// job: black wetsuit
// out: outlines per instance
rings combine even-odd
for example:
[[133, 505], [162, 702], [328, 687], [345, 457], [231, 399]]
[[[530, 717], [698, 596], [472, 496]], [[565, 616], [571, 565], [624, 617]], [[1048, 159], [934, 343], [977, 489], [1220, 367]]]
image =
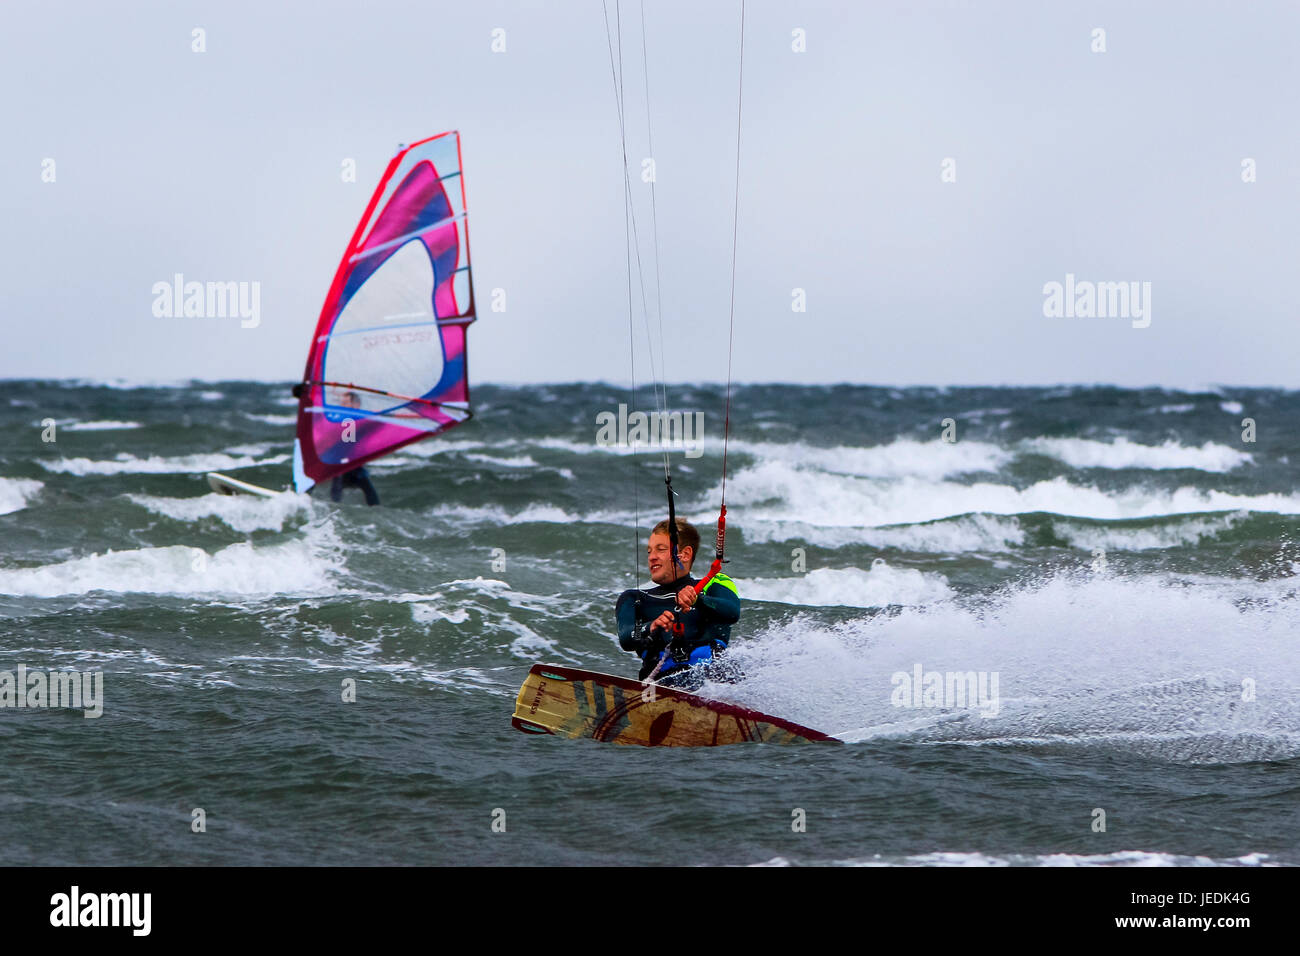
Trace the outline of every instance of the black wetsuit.
[[367, 505], [372, 506], [379, 504], [379, 498], [372, 484], [364, 467], [359, 467], [334, 477], [331, 486], [330, 495], [333, 502], [340, 502], [345, 487], [359, 487], [364, 494]]
[[734, 585], [725, 575], [717, 574], [690, 610], [676, 612], [682, 633], [676, 635], [662, 628], [650, 631], [649, 626], [663, 611], [673, 611], [676, 606], [676, 596], [683, 587], [698, 585], [698, 580], [687, 575], [668, 585], [660, 585], [647, 589], [629, 589], [620, 595], [615, 608], [619, 639], [622, 649], [640, 654], [643, 662], [638, 677], [644, 681], [657, 666], [666, 647], [672, 652], [656, 680], [673, 687], [702, 683], [704, 667], [726, 648], [730, 640], [730, 627], [739, 619], [740, 601]]

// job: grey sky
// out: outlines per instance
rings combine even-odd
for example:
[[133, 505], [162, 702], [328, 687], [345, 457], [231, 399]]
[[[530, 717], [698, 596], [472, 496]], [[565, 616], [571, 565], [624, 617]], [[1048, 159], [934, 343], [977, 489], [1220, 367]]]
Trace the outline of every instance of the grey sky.
[[[1294, 101], [1300, 86], [1300, 3], [781, 3], [750, 0], [747, 11], [734, 374], [739, 381], [938, 383], [1294, 384], [1300, 349], [1300, 130]], [[455, 127], [462, 135], [479, 322], [470, 329], [471, 381], [627, 380], [628, 327], [619, 131], [600, 2], [7, 3], [0, 7], [3, 149], [0, 153], [2, 377], [296, 379], [328, 284], [373, 186], [395, 145]], [[645, 2], [668, 381], [725, 379], [739, 2]], [[241, 330], [238, 318], [155, 318], [151, 286], [180, 272], [188, 279], [261, 282], [261, 325]], [[1151, 282], [1151, 326], [1138, 330], [1123, 318], [1044, 318], [1042, 285], [1070, 274], [1081, 280]], [[648, 156], [637, 3], [623, 0], [630, 158]], [[634, 180], [645, 260], [650, 266], [648, 187]], [[206, 53], [191, 53], [192, 28], [206, 30]], [[357, 183], [341, 182], [343, 159], [357, 160]], [[1256, 160], [1258, 182], [1242, 183], [1241, 161]], [[791, 312], [793, 288], [806, 289], [807, 312]], [[956, 183], [940, 182], [941, 162], [956, 160]], [[506, 53], [491, 52], [493, 29], [506, 29]], [[806, 30], [807, 53], [791, 51], [793, 29]], [[1090, 52], [1095, 27], [1105, 29], [1106, 53]], [[506, 312], [489, 309], [493, 288], [506, 291]], [[56, 182], [40, 181], [45, 157], [56, 160]]]

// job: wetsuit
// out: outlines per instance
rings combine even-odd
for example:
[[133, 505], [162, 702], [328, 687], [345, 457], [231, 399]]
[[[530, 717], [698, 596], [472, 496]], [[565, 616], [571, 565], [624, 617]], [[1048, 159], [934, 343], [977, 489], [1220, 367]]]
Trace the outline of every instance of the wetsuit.
[[379, 505], [379, 498], [368, 476], [365, 467], [359, 467], [334, 477], [331, 485], [330, 496], [332, 501], [337, 502], [341, 501], [344, 488], [349, 487], [356, 487], [361, 488], [368, 506]]
[[706, 678], [726, 679], [724, 671], [717, 666], [717, 656], [726, 649], [730, 639], [730, 627], [739, 619], [740, 603], [735, 585], [725, 574], [716, 574], [691, 610], [675, 612], [683, 632], [675, 635], [661, 628], [650, 631], [650, 625], [662, 612], [675, 610], [677, 593], [686, 586], [696, 586], [699, 580], [686, 575], [669, 585], [660, 585], [647, 589], [630, 589], [620, 594], [615, 610], [620, 644], [624, 650], [635, 652], [643, 659], [638, 678], [645, 680], [658, 664], [666, 645], [670, 650], [670, 657], [656, 679], [660, 684], [688, 689], [700, 686]]

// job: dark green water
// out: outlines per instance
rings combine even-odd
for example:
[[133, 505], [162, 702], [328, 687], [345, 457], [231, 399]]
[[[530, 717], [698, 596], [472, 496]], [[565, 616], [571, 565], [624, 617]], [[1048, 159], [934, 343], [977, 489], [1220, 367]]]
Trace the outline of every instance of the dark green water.
[[[735, 393], [727, 491], [730, 567], [745, 601], [736, 654], [747, 680], [709, 692], [845, 737], [848, 747], [649, 750], [522, 736], [508, 723], [518, 685], [533, 662], [550, 660], [617, 674], [636, 670], [612, 637], [612, 598], [635, 580], [634, 514], [643, 527], [662, 518], [662, 459], [596, 445], [596, 415], [627, 401], [626, 392], [599, 385], [475, 389], [476, 420], [371, 469], [385, 507], [302, 499], [224, 499], [208, 493], [203, 473], [214, 468], [272, 488], [287, 483], [293, 409], [285, 388], [240, 382], [146, 389], [4, 381], [0, 398], [0, 669], [102, 671], [103, 716], [69, 710], [0, 708], [0, 834], [13, 862], [64, 864], [241, 863], [1143, 863], [1300, 864], [1300, 605], [1296, 600], [1300, 394], [1273, 390], [973, 389], [747, 386]], [[706, 414], [703, 456], [672, 455], [680, 509], [710, 532], [720, 491], [720, 389], [669, 390], [673, 407]], [[921, 670], [997, 675], [997, 706], [898, 706], [899, 678]], [[194, 809], [205, 810], [207, 832], [191, 832]], [[1243, 418], [1254, 419], [1257, 441], [1243, 442]], [[953, 419], [956, 442], [942, 442], [943, 419]]]

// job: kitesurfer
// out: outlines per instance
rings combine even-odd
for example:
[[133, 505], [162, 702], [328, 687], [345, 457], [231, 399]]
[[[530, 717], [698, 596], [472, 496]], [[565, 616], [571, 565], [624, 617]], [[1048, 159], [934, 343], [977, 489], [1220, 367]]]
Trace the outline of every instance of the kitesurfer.
[[[647, 547], [647, 560], [653, 588], [624, 590], [615, 606], [620, 646], [625, 650], [637, 653], [643, 661], [638, 677], [645, 681], [664, 660], [656, 679], [659, 684], [694, 690], [708, 678], [727, 680], [730, 675], [720, 665], [719, 657], [730, 642], [730, 626], [739, 620], [740, 602], [735, 584], [725, 574], [715, 574], [700, 594], [695, 589], [700, 582], [689, 573], [701, 540], [698, 531], [684, 519], [676, 519], [676, 567], [673, 561], [673, 546], [668, 521], [661, 522], [652, 530]], [[662, 660], [666, 649], [669, 658]]]

